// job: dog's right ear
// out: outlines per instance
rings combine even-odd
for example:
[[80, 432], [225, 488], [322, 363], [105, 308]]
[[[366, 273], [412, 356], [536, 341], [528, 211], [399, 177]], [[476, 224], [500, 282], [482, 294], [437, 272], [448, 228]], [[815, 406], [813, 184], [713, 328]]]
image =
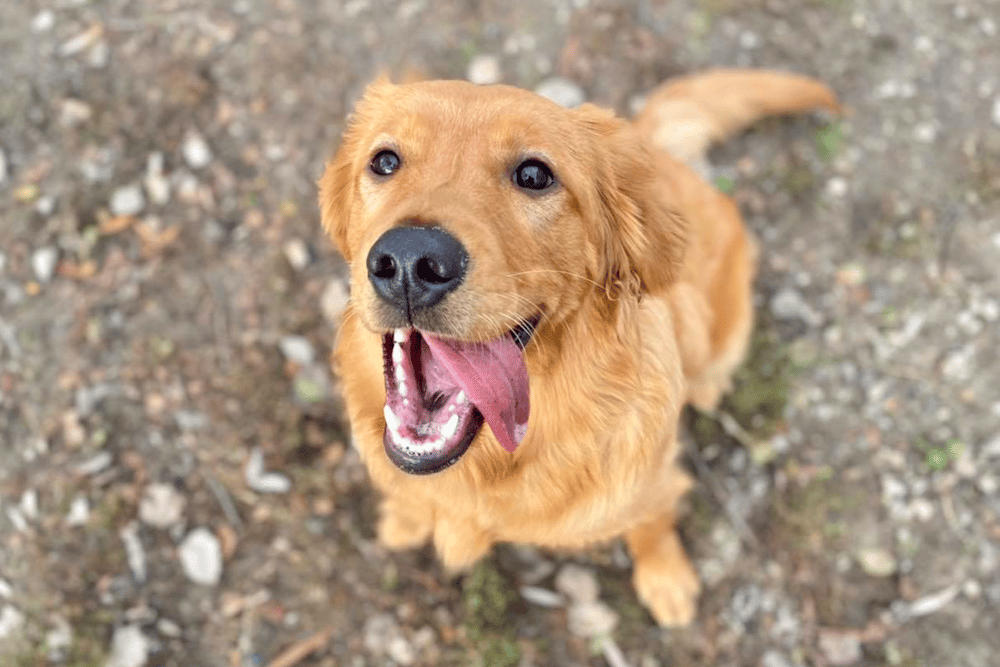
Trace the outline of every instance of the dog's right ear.
[[359, 153], [363, 148], [360, 143], [364, 134], [363, 130], [368, 116], [366, 108], [385, 94], [393, 86], [385, 76], [381, 76], [370, 84], [348, 120], [341, 144], [334, 156], [326, 165], [324, 172], [318, 182], [318, 195], [322, 226], [347, 262], [351, 263], [351, 249], [347, 240], [348, 225], [357, 196], [357, 177], [364, 157]]

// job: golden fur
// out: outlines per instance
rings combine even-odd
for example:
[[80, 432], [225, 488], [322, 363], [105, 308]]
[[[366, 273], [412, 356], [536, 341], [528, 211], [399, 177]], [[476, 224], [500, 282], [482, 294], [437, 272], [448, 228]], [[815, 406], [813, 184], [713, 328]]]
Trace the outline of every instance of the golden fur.
[[[323, 224], [350, 266], [351, 297], [334, 354], [355, 442], [376, 486], [385, 494], [379, 527], [380, 542], [391, 548], [410, 548], [432, 540], [446, 568], [459, 569], [471, 565], [499, 541], [572, 549], [623, 535], [633, 558], [636, 589], [660, 624], [685, 624], [695, 616], [698, 580], [674, 529], [676, 505], [692, 482], [676, 464], [678, 417], [685, 402], [712, 409], [744, 354], [752, 323], [750, 291], [755, 251], [733, 203], [678, 159], [695, 160], [716, 140], [763, 115], [838, 105], [831, 91], [810, 79], [772, 72], [732, 70], [699, 75], [669, 83], [651, 94], [647, 108], [632, 124], [589, 104], [570, 111], [520, 89], [440, 80], [396, 86], [383, 79], [371, 84], [356, 109], [342, 144], [319, 183]], [[541, 309], [543, 317], [524, 354], [530, 380], [531, 410], [526, 438], [512, 454], [504, 450], [485, 424], [462, 459], [436, 475], [412, 476], [392, 465], [383, 449], [385, 388], [381, 336], [391, 325], [368, 279], [364, 258], [379, 235], [403, 220], [434, 220], [465, 244], [473, 267], [459, 289], [438, 306], [437, 334], [467, 340], [493, 339]], [[526, 156], [541, 156], [554, 169], [560, 186], [544, 196], [531, 196], [513, 185], [510, 172]], [[389, 180], [373, 179], [367, 169], [374, 153], [388, 146], [404, 155], [404, 167]]]

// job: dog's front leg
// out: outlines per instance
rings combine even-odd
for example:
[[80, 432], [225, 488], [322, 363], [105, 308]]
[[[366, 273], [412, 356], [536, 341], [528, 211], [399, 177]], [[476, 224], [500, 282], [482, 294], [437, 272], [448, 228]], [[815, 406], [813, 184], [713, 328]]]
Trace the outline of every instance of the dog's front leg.
[[391, 496], [383, 500], [380, 510], [381, 514], [378, 530], [378, 538], [380, 543], [389, 549], [398, 550], [420, 547], [430, 539], [432, 534], [434, 525], [431, 510], [420, 504], [407, 502]]
[[434, 543], [443, 566], [451, 572], [461, 571], [471, 566], [487, 554], [493, 544], [493, 540], [480, 525], [469, 519], [438, 516], [434, 528]]
[[675, 626], [689, 624], [695, 618], [697, 597], [700, 586], [697, 575], [686, 554], [675, 527], [675, 516], [670, 512], [631, 530], [624, 535], [634, 563], [634, 584], [640, 598], [649, 608], [657, 622], [662, 626]]

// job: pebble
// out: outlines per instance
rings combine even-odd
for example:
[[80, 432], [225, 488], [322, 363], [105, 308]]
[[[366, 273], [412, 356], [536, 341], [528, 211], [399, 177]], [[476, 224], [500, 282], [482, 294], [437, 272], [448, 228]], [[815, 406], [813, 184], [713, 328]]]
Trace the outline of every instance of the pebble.
[[574, 603], [589, 603], [597, 600], [599, 592], [599, 587], [596, 576], [592, 570], [579, 565], [570, 563], [563, 566], [557, 574], [554, 581], [556, 589]]
[[0, 598], [11, 598], [13, 595], [13, 589], [11, 585], [7, 581], [0, 577]]
[[151, 152], [147, 158], [146, 171], [143, 182], [147, 195], [152, 203], [159, 205], [164, 205], [169, 201], [170, 195], [170, 182], [164, 175], [163, 171], [164, 165], [164, 155], [160, 152]]
[[223, 567], [222, 550], [218, 538], [210, 531], [202, 526], [191, 531], [180, 544], [178, 553], [183, 572], [194, 583], [207, 586], [217, 585], [221, 579]]
[[291, 481], [285, 474], [265, 471], [263, 453], [260, 447], [254, 447], [244, 469], [245, 481], [251, 489], [259, 493], [288, 493], [291, 489]]
[[535, 93], [567, 108], [577, 107], [584, 103], [586, 98], [584, 91], [575, 83], [563, 77], [556, 76], [545, 80], [536, 87]]
[[42, 283], [49, 283], [53, 277], [58, 260], [59, 253], [57, 248], [52, 246], [47, 246], [35, 250], [31, 258], [31, 263], [33, 271], [37, 279]]
[[145, 205], [145, 198], [141, 186], [137, 183], [127, 185], [118, 188], [112, 193], [109, 205], [110, 212], [115, 216], [134, 216], [140, 213], [143, 209]]
[[885, 549], [877, 547], [866, 549], [862, 549], [856, 555], [856, 560], [864, 571], [869, 575], [875, 577], [887, 577], [896, 573], [898, 564], [895, 557], [892, 553]]
[[502, 78], [502, 69], [500, 60], [497, 56], [489, 54], [477, 55], [472, 59], [468, 66], [466, 75], [468, 80], [474, 84], [485, 85], [498, 84]]
[[46, 9], [39, 12], [32, 18], [31, 25], [32, 31], [37, 33], [46, 32], [52, 29], [55, 24], [55, 15], [53, 11], [48, 9]]
[[596, 637], [609, 634], [616, 626], [618, 622], [618, 614], [601, 601], [593, 601], [573, 604], [568, 610], [567, 621], [570, 632], [577, 636], [584, 638]]
[[111, 642], [111, 648], [109, 657], [106, 663], [106, 667], [142, 667], [146, 665], [151, 648], [151, 644], [138, 625], [125, 625], [115, 629]]
[[72, 501], [65, 517], [65, 521], [68, 526], [82, 526], [86, 524], [89, 518], [90, 509], [88, 499], [82, 495], [77, 495]]
[[846, 630], [820, 628], [818, 635], [818, 646], [830, 665], [848, 665], [858, 662], [862, 656], [861, 644], [857, 632]]
[[19, 636], [25, 621], [24, 614], [11, 605], [5, 605], [0, 611], [0, 639]]
[[311, 254], [308, 246], [305, 241], [300, 238], [296, 237], [289, 240], [285, 243], [283, 248], [285, 256], [292, 268], [296, 271], [301, 271], [307, 267], [311, 260]]
[[61, 617], [56, 617], [53, 621], [53, 626], [46, 634], [45, 644], [48, 650], [48, 657], [51, 662], [65, 662], [65, 658], [73, 643], [73, 632], [72, 627], [66, 619]]
[[68, 98], [61, 101], [59, 112], [59, 122], [62, 127], [68, 129], [80, 126], [91, 119], [93, 112], [92, 107], [85, 102], [74, 98]]
[[331, 279], [325, 287], [320, 297], [320, 307], [321, 311], [328, 322], [334, 325], [339, 325], [343, 313], [349, 300], [349, 293], [345, 281], [341, 279]]
[[793, 664], [781, 653], [775, 650], [769, 650], [763, 654], [758, 667], [793, 667]]
[[520, 588], [521, 596], [528, 602], [542, 607], [555, 608], [561, 607], [565, 605], [565, 600], [562, 596], [555, 592], [538, 586], [525, 585]]
[[63, 57], [71, 57], [81, 53], [92, 46], [100, 40], [103, 31], [101, 25], [94, 25], [86, 30], [70, 38], [61, 44], [59, 48], [59, 54]]
[[316, 355], [313, 345], [306, 338], [296, 335], [286, 335], [279, 342], [279, 348], [286, 359], [295, 363], [301, 366], [309, 366], [315, 361]]
[[3, 149], [0, 147], [0, 186], [6, 181], [7, 177], [7, 162], [6, 155]]
[[110, 452], [102, 451], [80, 464], [76, 466], [75, 471], [77, 474], [85, 476], [92, 476], [102, 471], [111, 465], [112, 461], [112, 456]]
[[386, 655], [395, 662], [402, 665], [409, 665], [416, 661], [416, 652], [412, 644], [406, 639], [395, 617], [387, 613], [382, 613], [371, 617], [366, 620], [362, 631], [363, 641], [366, 648], [371, 655], [376, 656]]
[[770, 301], [770, 306], [773, 314], [780, 319], [800, 319], [808, 325], [813, 327], [820, 326], [822, 319], [821, 315], [806, 302], [800, 293], [789, 287], [783, 287], [777, 291]]
[[194, 130], [189, 130], [185, 136], [182, 147], [182, 152], [185, 159], [189, 166], [194, 169], [201, 169], [209, 165], [213, 157], [210, 147], [202, 135]]
[[119, 536], [123, 543], [125, 553], [127, 562], [135, 580], [140, 583], [146, 581], [146, 557], [145, 552], [138, 534], [139, 525], [137, 521], [132, 521], [119, 531]]
[[143, 523], [158, 528], [165, 529], [177, 524], [181, 521], [187, 500], [173, 485], [165, 483], [152, 483], [146, 487], [139, 505], [139, 518]]
[[994, 101], [992, 106], [991, 117], [994, 124], [1000, 127], [1000, 97], [997, 97]]

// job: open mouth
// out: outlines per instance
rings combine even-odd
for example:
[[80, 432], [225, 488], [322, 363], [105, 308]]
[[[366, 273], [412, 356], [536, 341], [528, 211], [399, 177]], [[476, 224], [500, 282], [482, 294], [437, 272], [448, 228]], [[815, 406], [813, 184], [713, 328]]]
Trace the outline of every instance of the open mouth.
[[458, 461], [468, 448], [485, 421], [504, 448], [512, 452], [525, 436], [530, 406], [528, 380], [523, 351], [539, 323], [540, 314], [523, 322], [502, 336], [484, 342], [467, 342], [444, 338], [413, 329], [398, 329], [383, 336], [384, 371], [386, 387], [384, 446], [389, 459], [403, 471], [413, 474], [430, 474], [444, 469]]

